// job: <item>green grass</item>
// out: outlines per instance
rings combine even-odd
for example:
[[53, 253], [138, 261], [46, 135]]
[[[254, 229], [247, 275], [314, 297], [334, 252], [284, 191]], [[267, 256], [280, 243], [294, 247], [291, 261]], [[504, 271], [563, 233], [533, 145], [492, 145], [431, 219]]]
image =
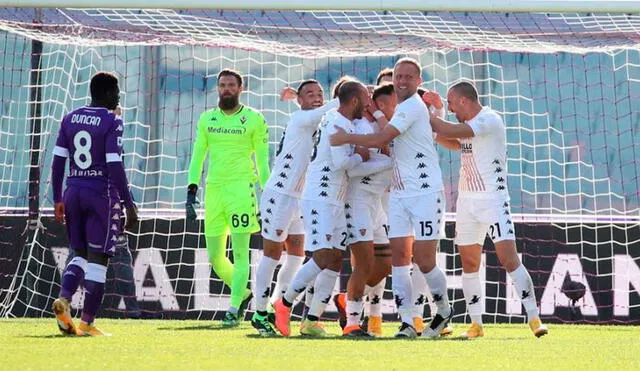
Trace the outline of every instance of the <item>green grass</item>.
[[[189, 371], [202, 369], [235, 371], [273, 369], [292, 371], [301, 369], [344, 370], [464, 369], [479, 370], [545, 369], [590, 370], [613, 369], [617, 370], [640, 369], [639, 327], [604, 326], [550, 325], [550, 335], [539, 339], [534, 338], [525, 325], [485, 325], [485, 338], [478, 340], [395, 340], [391, 338], [353, 341], [340, 338], [310, 339], [298, 337], [265, 339], [256, 337], [248, 322], [233, 330], [221, 329], [218, 322], [204, 321], [167, 321], [99, 320], [100, 327], [114, 336], [106, 338], [84, 338], [64, 337], [59, 334], [53, 319], [0, 319], [0, 370], [56, 370], [79, 369], [176, 369], [180, 371]], [[384, 333], [390, 336], [394, 333], [396, 324], [385, 324]], [[464, 330], [464, 325], [456, 324], [454, 336]], [[337, 325], [329, 324], [328, 330], [339, 334]]]

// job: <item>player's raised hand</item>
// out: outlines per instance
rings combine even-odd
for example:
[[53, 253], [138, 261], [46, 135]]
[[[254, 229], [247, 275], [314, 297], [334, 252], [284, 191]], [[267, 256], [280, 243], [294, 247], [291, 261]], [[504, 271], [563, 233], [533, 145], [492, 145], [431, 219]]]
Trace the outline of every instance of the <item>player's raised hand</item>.
[[337, 146], [342, 145], [347, 143], [348, 135], [346, 131], [343, 128], [336, 126], [333, 127], [336, 129], [336, 132], [329, 137], [331, 146]]
[[196, 184], [189, 185], [186, 203], [186, 218], [189, 220], [197, 220], [197, 214], [195, 210], [195, 205], [200, 204], [196, 198], [197, 186]]
[[370, 96], [369, 96], [366, 102], [362, 102], [364, 103], [363, 117], [369, 121], [370, 122], [376, 122], [376, 120], [373, 114], [377, 109], [377, 107], [373, 101]]
[[370, 100], [369, 104], [367, 105], [365, 109], [367, 113], [368, 113], [373, 117], [374, 112], [375, 112], [379, 109], [376, 104], [373, 100]]
[[360, 146], [356, 146], [355, 151], [355, 153], [359, 154], [364, 162], [368, 161], [370, 158], [370, 152], [368, 148]]
[[280, 100], [282, 101], [293, 100], [297, 98], [297, 91], [294, 89], [290, 87], [286, 87], [281, 90], [280, 95]]
[[136, 225], [138, 221], [137, 207], [134, 205], [133, 207], [127, 208], [126, 209], [126, 218], [125, 229], [130, 230], [132, 230]]
[[443, 123], [443, 120], [438, 116], [437, 112], [430, 112], [430, 123], [432, 127], [433, 132], [437, 133], [441, 130], [439, 125]]
[[431, 107], [434, 107], [435, 109], [439, 109], [443, 108], [443, 103], [442, 99], [438, 93], [434, 91], [428, 90], [423, 94], [422, 99], [424, 103]]
[[64, 225], [65, 223], [64, 209], [64, 204], [63, 202], [59, 202], [54, 205], [54, 216], [55, 220]]

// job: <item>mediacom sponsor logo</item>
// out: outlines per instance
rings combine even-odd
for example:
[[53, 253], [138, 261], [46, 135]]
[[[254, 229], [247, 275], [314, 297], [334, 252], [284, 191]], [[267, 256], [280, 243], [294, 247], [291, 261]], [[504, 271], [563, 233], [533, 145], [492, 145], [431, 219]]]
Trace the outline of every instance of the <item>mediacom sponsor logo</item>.
[[238, 135], [242, 135], [246, 133], [246, 128], [240, 127], [208, 127], [208, 132], [212, 134], [221, 134]]

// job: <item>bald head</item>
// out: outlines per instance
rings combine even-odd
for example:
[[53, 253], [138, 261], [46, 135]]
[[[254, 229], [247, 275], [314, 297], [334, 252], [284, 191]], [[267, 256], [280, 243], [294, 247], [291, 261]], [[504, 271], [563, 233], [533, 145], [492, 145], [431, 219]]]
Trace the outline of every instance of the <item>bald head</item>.
[[461, 81], [451, 86], [449, 90], [451, 91], [459, 97], [463, 97], [468, 99], [472, 101], [478, 101], [478, 92], [474, 84], [468, 81]]
[[478, 98], [478, 93], [473, 83], [466, 81], [462, 81], [454, 84], [450, 87], [447, 96], [448, 110], [455, 114], [456, 118], [459, 122], [465, 122], [474, 117], [482, 108]]
[[338, 93], [338, 97], [340, 104], [339, 111], [346, 117], [352, 120], [362, 118], [364, 109], [369, 104], [369, 95], [368, 90], [365, 85], [358, 81], [349, 80], [351, 81], [345, 81], [341, 86]]

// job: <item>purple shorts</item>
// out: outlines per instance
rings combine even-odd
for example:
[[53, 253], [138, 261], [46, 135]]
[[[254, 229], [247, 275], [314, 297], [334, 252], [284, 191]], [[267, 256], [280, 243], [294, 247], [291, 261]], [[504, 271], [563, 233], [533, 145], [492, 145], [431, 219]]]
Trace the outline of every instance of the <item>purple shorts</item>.
[[122, 216], [122, 208], [117, 192], [102, 193], [90, 188], [71, 186], [65, 190], [63, 198], [65, 209], [65, 217], [66, 227], [71, 248], [75, 250], [86, 250], [91, 252], [102, 253], [113, 257], [119, 236], [123, 233]]

